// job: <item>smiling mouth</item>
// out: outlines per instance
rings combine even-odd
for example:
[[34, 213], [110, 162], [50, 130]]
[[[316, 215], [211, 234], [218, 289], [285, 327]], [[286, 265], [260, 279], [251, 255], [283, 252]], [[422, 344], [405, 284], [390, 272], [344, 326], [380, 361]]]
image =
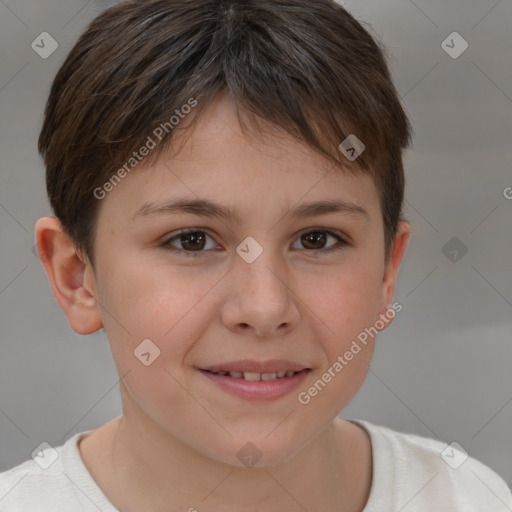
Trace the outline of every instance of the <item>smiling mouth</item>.
[[240, 379], [248, 381], [269, 381], [273, 380], [286, 378], [291, 377], [297, 374], [309, 371], [309, 369], [307, 368], [300, 371], [284, 371], [268, 373], [248, 372], [226, 371], [222, 371], [200, 370], [214, 375], [234, 378], [235, 379]]

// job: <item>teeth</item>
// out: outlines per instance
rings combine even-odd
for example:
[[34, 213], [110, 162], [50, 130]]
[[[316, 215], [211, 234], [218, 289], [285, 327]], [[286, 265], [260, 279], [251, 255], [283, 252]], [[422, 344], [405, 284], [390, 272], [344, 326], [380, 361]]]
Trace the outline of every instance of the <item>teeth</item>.
[[250, 381], [257, 381], [261, 380], [261, 375], [260, 373], [244, 372], [243, 375], [244, 379]]
[[242, 378], [248, 381], [268, 381], [277, 379], [285, 377], [289, 377], [293, 376], [297, 372], [291, 371], [285, 371], [265, 373], [249, 372], [240, 372], [234, 371], [230, 372], [224, 371], [218, 371], [212, 373], [222, 376], [228, 375], [233, 378]]

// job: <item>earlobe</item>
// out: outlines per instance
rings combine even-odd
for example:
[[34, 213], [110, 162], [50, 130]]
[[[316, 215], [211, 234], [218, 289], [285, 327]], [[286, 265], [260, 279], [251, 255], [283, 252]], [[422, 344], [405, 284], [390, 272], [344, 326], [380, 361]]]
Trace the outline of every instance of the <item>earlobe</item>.
[[87, 260], [81, 259], [75, 249], [74, 245], [64, 231], [59, 220], [53, 217], [45, 217], [38, 220], [35, 226], [35, 231], [37, 250], [40, 259], [45, 269], [55, 298], [64, 312], [71, 327], [79, 334], [89, 334], [95, 332], [103, 327], [100, 311], [95, 295], [94, 280], [91, 278], [92, 283], [85, 283], [84, 278], [87, 271], [94, 276], [90, 264]]
[[410, 223], [403, 221], [399, 223], [397, 232], [393, 244], [393, 246], [389, 260], [386, 265], [383, 276], [382, 287], [382, 304], [380, 313], [385, 315], [391, 306], [394, 296], [398, 271], [407, 247], [410, 236]]

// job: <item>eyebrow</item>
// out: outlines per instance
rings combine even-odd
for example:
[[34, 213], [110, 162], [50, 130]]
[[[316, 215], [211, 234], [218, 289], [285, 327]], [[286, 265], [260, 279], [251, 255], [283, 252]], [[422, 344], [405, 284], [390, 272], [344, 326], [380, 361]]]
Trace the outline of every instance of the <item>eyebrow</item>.
[[[186, 213], [204, 217], [213, 217], [228, 221], [234, 222], [240, 225], [242, 224], [241, 217], [238, 209], [225, 206], [206, 199], [196, 199], [178, 198], [174, 200], [161, 203], [145, 203], [135, 214], [132, 219], [139, 217], [145, 217], [163, 214], [175, 214]], [[366, 209], [361, 206], [349, 201], [341, 200], [322, 200], [303, 204], [288, 211], [285, 209], [281, 211], [281, 217], [304, 218], [336, 213], [356, 214], [369, 221], [370, 217]]]

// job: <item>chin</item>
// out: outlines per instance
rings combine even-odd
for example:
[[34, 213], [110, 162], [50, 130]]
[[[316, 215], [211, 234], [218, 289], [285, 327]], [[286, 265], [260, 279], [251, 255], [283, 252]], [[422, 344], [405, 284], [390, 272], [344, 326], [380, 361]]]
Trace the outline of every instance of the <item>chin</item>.
[[223, 463], [239, 468], [257, 469], [278, 467], [294, 456], [301, 448], [304, 444], [297, 442], [291, 443], [288, 435], [288, 442], [284, 443], [282, 439], [265, 439], [265, 436], [260, 433], [258, 437], [251, 440], [251, 436], [241, 436], [229, 441], [229, 447], [224, 446], [222, 452], [219, 448], [209, 455]]

